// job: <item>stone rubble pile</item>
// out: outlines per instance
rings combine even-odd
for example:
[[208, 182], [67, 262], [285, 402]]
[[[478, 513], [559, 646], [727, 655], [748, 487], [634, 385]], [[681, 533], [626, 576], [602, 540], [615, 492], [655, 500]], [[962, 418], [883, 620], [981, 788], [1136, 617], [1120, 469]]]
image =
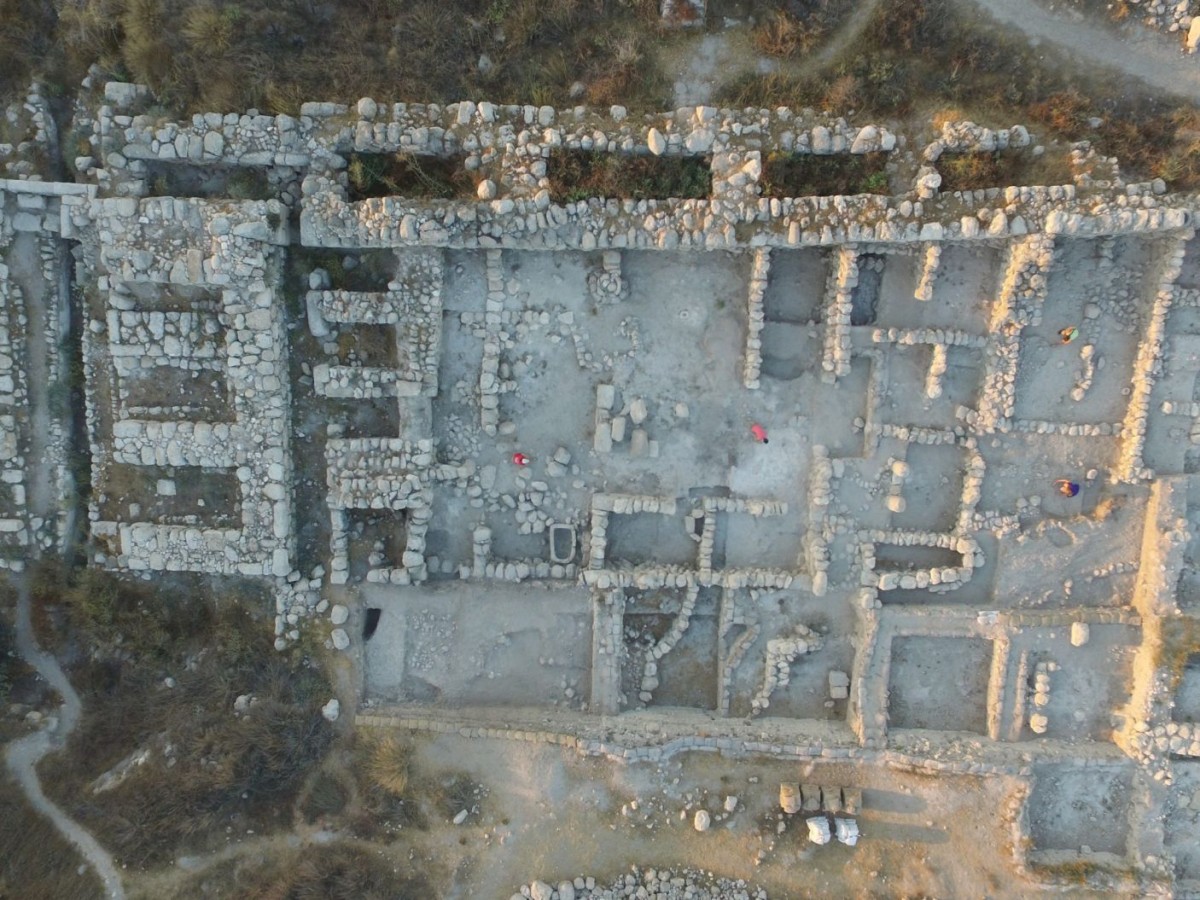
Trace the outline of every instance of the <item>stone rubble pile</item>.
[[853, 291], [858, 283], [859, 255], [857, 246], [851, 244], [838, 248], [831, 289], [827, 291], [828, 303], [824, 318], [825, 334], [822, 364], [822, 380], [830, 384], [850, 372], [851, 345], [850, 333]]
[[761, 333], [765, 325], [765, 316], [763, 300], [769, 278], [771, 258], [769, 248], [758, 248], [754, 253], [748, 295], [748, 319], [746, 337], [746, 346], [743, 365], [743, 384], [747, 389], [759, 389], [762, 361], [761, 347], [762, 349]]
[[571, 881], [562, 881], [555, 885], [535, 880], [512, 895], [511, 900], [617, 900], [621, 898], [655, 897], [659, 900], [756, 900], [768, 900], [765, 890], [752, 887], [744, 881], [720, 878], [708, 873], [690, 870], [659, 870], [652, 868], [639, 869], [635, 866], [630, 873], [606, 885], [599, 884], [593, 877], [578, 877]]
[[628, 295], [629, 289], [622, 273], [620, 252], [608, 250], [602, 253], [600, 268], [589, 271], [587, 278], [589, 294], [597, 306], [604, 306], [624, 300]]
[[1048, 718], [1045, 711], [1050, 701], [1050, 691], [1051, 683], [1050, 674], [1058, 669], [1058, 664], [1047, 661], [1039, 661], [1034, 667], [1033, 686], [1034, 692], [1031, 700], [1033, 708], [1029, 716], [1029, 728], [1036, 734], [1044, 734], [1048, 726]]
[[1026, 128], [1020, 124], [1007, 129], [997, 131], [963, 120], [944, 123], [939, 139], [927, 145], [923, 152], [924, 160], [934, 164], [944, 152], [961, 153], [981, 152], [985, 153], [1012, 148], [1017, 149], [1029, 146], [1031, 138]]

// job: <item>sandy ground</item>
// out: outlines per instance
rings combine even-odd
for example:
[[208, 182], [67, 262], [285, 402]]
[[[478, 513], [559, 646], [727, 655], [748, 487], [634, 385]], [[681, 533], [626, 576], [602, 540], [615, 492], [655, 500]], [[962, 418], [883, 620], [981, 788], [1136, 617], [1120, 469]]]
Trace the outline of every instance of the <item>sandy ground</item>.
[[[766, 759], [734, 762], [711, 754], [687, 754], [661, 765], [621, 765], [579, 758], [553, 748], [499, 741], [421, 738], [418, 758], [423, 765], [462, 769], [487, 787], [488, 795], [464, 826], [446, 834], [440, 848], [429, 849], [462, 857], [444, 897], [503, 897], [535, 877], [551, 883], [578, 875], [614, 876], [634, 865], [698, 868], [728, 877], [749, 879], [781, 898], [845, 896], [1022, 896], [1027, 888], [1009, 874], [1006, 840], [994, 815], [978, 816], [978, 809], [997, 810], [1011, 786], [1004, 779], [930, 778], [873, 768], [828, 764], [806, 766]], [[863, 787], [864, 811], [857, 817], [864, 836], [857, 847], [810, 845], [800, 817], [790, 818], [779, 833], [778, 784], [782, 780]], [[715, 821], [709, 832], [696, 833], [690, 821], [700, 807], [709, 810]], [[737, 809], [725, 818], [723, 803], [728, 796], [738, 797]]]

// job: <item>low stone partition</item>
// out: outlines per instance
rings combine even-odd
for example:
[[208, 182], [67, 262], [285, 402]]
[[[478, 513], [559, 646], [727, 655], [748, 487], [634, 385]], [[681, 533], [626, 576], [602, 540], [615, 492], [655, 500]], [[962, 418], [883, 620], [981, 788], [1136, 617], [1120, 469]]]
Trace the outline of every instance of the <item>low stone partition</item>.
[[[983, 565], [984, 557], [976, 541], [970, 537], [948, 534], [912, 531], [890, 531], [868, 530], [860, 547], [862, 563], [862, 580], [864, 585], [873, 587], [880, 591], [922, 589], [930, 586], [963, 584], [971, 579], [974, 569]], [[903, 546], [921, 546], [950, 550], [962, 557], [961, 566], [936, 566], [911, 570], [890, 570], [876, 571], [877, 547], [888, 544]]]
[[768, 283], [770, 268], [770, 250], [763, 248], [755, 250], [748, 295], [748, 321], [746, 337], [746, 346], [743, 363], [743, 385], [748, 389], [758, 389], [760, 385], [760, 377], [762, 361], [761, 346], [761, 333], [765, 324], [763, 299]]
[[1163, 367], [1163, 357], [1167, 319], [1174, 297], [1175, 284], [1180, 276], [1187, 241], [1194, 237], [1194, 231], [1189, 230], [1180, 234], [1177, 244], [1162, 261], [1148, 323], [1143, 339], [1139, 343], [1133, 370], [1130, 395], [1122, 428], [1122, 443], [1113, 477], [1120, 481], [1146, 480], [1153, 475], [1144, 467], [1143, 455], [1151, 395], [1155, 382]]
[[822, 380], [831, 383], [849, 373], [851, 351], [850, 338], [852, 295], [858, 283], [858, 249], [854, 244], [839, 248], [827, 292], [827, 303], [824, 315], [825, 331], [822, 364]]

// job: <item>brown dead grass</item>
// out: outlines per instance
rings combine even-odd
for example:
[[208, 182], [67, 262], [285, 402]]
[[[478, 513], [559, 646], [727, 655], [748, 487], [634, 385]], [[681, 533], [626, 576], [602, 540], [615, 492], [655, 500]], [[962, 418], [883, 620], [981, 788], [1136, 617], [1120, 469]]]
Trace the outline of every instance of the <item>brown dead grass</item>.
[[617, 4], [595, 0], [446, 0], [437, 3], [388, 0], [349, 0], [335, 5], [296, 0], [249, 0], [233, 5], [204, 0], [60, 0], [59, 39], [70, 71], [77, 76], [94, 61], [112, 73], [148, 83], [170, 109], [184, 112], [254, 108], [266, 111], [296, 113], [303, 100], [327, 99], [351, 102], [363, 95], [389, 101], [447, 102], [477, 95], [501, 102], [569, 105], [571, 85], [582, 81], [591, 103], [621, 102], [631, 107], [661, 107], [667, 100], [667, 86], [647, 52], [658, 33], [657, 0], [626, 0]]
[[94, 872], [48, 821], [29, 806], [16, 784], [7, 777], [0, 777], [0, 898], [71, 898], [75, 900], [87, 900], [104, 896], [101, 882]]
[[52, 49], [55, 19], [52, 4], [37, 0], [0, 0], [0, 97], [13, 96], [27, 87], [31, 76]]
[[1004, 187], [1011, 185], [1057, 185], [1074, 183], [1069, 156], [1062, 150], [1046, 152], [1038, 156], [1020, 149], [994, 152], [944, 153], [937, 163], [937, 168], [943, 178], [942, 191], [960, 191]]
[[239, 900], [389, 900], [435, 896], [424, 871], [418, 871], [415, 864], [366, 843], [342, 840], [336, 843], [293, 850], [266, 857], [255, 856], [187, 880], [173, 896], [178, 900], [186, 900], [203, 895]]
[[1101, 154], [1118, 157], [1128, 177], [1163, 177], [1173, 188], [1185, 190], [1200, 188], [1200, 115], [1185, 99], [1139, 94], [1116, 74], [1092, 69], [1077, 73], [1057, 66], [1025, 41], [962, 16], [949, 0], [896, 0], [879, 6], [857, 41], [823, 70], [794, 76], [780, 72], [743, 76], [720, 89], [717, 102], [735, 107], [807, 106], [841, 115], [852, 109], [869, 118], [944, 118], [946, 109], [967, 114], [976, 121], [1006, 125], [1024, 121], [1035, 128], [1044, 142], [1089, 140]]
[[[248, 595], [235, 599], [223, 590], [218, 603], [200, 580], [163, 583], [157, 589], [121, 581], [106, 573], [88, 569], [69, 586], [63, 598], [71, 628], [67, 640], [88, 652], [69, 672], [84, 701], [84, 714], [64, 750], [44, 759], [40, 771], [48, 793], [107, 846], [125, 866], [139, 869], [159, 864], [187, 849], [205, 850], [222, 843], [228, 826], [265, 833], [291, 824], [291, 809], [310, 772], [318, 765], [332, 739], [332, 730], [319, 711], [332, 689], [310, 657], [275, 652], [269, 622], [246, 611], [263, 599]], [[100, 795], [92, 792], [91, 782], [137, 749], [150, 749], [150, 759], [119, 786]], [[243, 693], [254, 698], [254, 704], [241, 716], [233, 714], [234, 700]]]

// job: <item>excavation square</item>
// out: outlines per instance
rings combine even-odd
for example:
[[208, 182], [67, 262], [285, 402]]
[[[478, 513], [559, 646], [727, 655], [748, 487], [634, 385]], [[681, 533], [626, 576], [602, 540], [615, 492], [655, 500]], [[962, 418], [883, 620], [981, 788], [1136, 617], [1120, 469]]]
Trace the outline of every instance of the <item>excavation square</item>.
[[1173, 767], [1174, 785], [1163, 820], [1164, 848], [1174, 856], [1176, 878], [1200, 881], [1200, 842], [1195, 839], [1200, 830], [1200, 761], [1177, 761]]
[[845, 719], [847, 704], [845, 699], [831, 700], [829, 686], [829, 671], [852, 672], [855, 651], [855, 615], [850, 603], [830, 603], [828, 597], [818, 597], [804, 590], [755, 591], [753, 596], [745, 589], [726, 592], [726, 603], [738, 603], [741, 609], [753, 609], [753, 617], [759, 624], [759, 632], [751, 644], [743, 648], [744, 633], [736, 627], [726, 634], [723, 661], [738, 660], [731, 673], [729, 714], [734, 717], [750, 714], [752, 698], [762, 689], [765, 673], [766, 646], [770, 640], [791, 634], [797, 622], [821, 634], [823, 644], [815, 651], [798, 656], [789, 666], [789, 684], [775, 687], [764, 717], [830, 720]]
[[765, 378], [783, 381], [792, 381], [807, 373], [817, 376], [821, 367], [822, 349], [820, 333], [817, 325], [786, 322], [768, 322], [761, 333], [761, 373]]
[[113, 463], [106, 467], [97, 487], [101, 502], [101, 516], [108, 521], [148, 521], [166, 525], [192, 524], [212, 528], [226, 528], [240, 525], [241, 494], [234, 471], [193, 467], [169, 467], [141, 466]]
[[371, 293], [385, 292], [397, 272], [397, 256], [394, 250], [361, 250], [347, 251], [325, 250], [310, 248], [295, 248], [292, 252], [294, 270], [301, 273], [306, 291], [308, 274], [315, 269], [323, 269], [328, 276], [331, 289]]
[[1049, 672], [1050, 686], [1048, 701], [1041, 709], [1029, 705], [1025, 712], [1024, 737], [1031, 740], [1037, 737], [1028, 727], [1029, 714], [1036, 711], [1043, 713], [1047, 720], [1046, 738], [1054, 740], [1111, 742], [1113, 736], [1114, 713], [1128, 702], [1131, 686], [1133, 657], [1141, 637], [1140, 629], [1128, 626], [1091, 623], [1088, 642], [1077, 648], [1070, 644], [1070, 628], [1032, 629], [1012, 639], [1013, 653], [1029, 650], [1029, 666], [1027, 704], [1032, 704], [1034, 669], [1038, 662], [1055, 662], [1058, 669]]
[[978, 638], [913, 636], [894, 638], [891, 643], [888, 714], [891, 727], [986, 733], [986, 697], [993, 649], [992, 641]]
[[1173, 711], [1173, 719], [1178, 722], [1200, 722], [1200, 653], [1194, 653], [1187, 656], [1175, 697], [1175, 707]]
[[756, 516], [745, 513], [718, 513], [714, 553], [714, 567], [718, 567], [716, 557], [724, 557], [719, 568], [738, 569], [772, 569], [799, 571], [805, 568], [804, 538], [807, 532], [806, 522], [807, 512], [794, 502], [788, 512], [778, 516]]
[[[1083, 479], [1094, 468], [1100, 478], [1115, 464], [1119, 447], [1118, 438], [1101, 436], [1070, 436], [1016, 432], [991, 437], [980, 442], [979, 449], [985, 460], [986, 470], [978, 508], [1012, 514], [1025, 507], [1031, 497], [1038, 496], [1042, 514], [1062, 516], [1078, 515], [1081, 511], [1095, 507], [1100, 492], [1088, 488]], [[1055, 494], [1055, 480], [1071, 477], [1085, 487], [1074, 499]]]
[[610, 563], [629, 563], [635, 565], [676, 565], [696, 568], [699, 544], [684, 528], [684, 516], [652, 513], [609, 514], [605, 558]]
[[852, 293], [851, 326], [878, 325], [881, 310], [907, 307], [918, 303], [913, 297], [919, 273], [919, 262], [912, 250], [893, 251], [889, 248], [877, 247], [858, 256], [858, 282]]
[[909, 444], [906, 456], [908, 473], [904, 480], [901, 495], [905, 502], [904, 511], [892, 515], [892, 523], [894, 527], [934, 532], [950, 532], [956, 524], [961, 505], [966, 462], [966, 450], [953, 444], [933, 445]]
[[367, 605], [382, 610], [374, 637], [366, 644], [365, 679], [367, 696], [380, 701], [437, 702], [447, 705], [578, 707], [589, 699], [592, 646], [591, 594], [584, 588], [544, 587], [534, 584], [490, 583], [485, 595], [468, 583], [451, 581], [433, 585], [401, 588], [368, 584], [361, 587]]
[[[1057, 516], [1026, 526], [1025, 541], [1018, 546], [1001, 541], [997, 572], [997, 592], [1010, 599], [1018, 606], [1038, 606], [1048, 597], [1069, 598], [1070, 604], [1098, 608], [1114, 608], [1127, 605], [1135, 590], [1139, 554], [1144, 526], [1145, 500], [1134, 493], [1109, 497], [1096, 506], [1090, 519], [1082, 507], [1074, 514], [1065, 506]], [[1058, 502], [1059, 496], [1051, 495], [1043, 503]]]
[[1095, 765], [1079, 766], [1065, 764], [1037, 766], [1034, 771], [1034, 784], [1027, 802], [1031, 836], [1035, 850], [1079, 851], [1086, 846], [1092, 851], [1111, 853], [1124, 857], [1128, 848], [1130, 794], [1132, 783], [1132, 764], [1103, 767]]
[[396, 327], [389, 325], [371, 325], [355, 323], [339, 325], [337, 339], [337, 361], [343, 365], [370, 368], [397, 369], [399, 365]]
[[138, 376], [120, 379], [121, 388], [126, 394], [123, 406], [125, 415], [132, 418], [162, 420], [232, 421], [234, 417], [227, 381], [223, 372], [206, 369], [186, 369], [174, 366], [161, 366], [142, 371]]
[[149, 189], [149, 196], [162, 197], [215, 198], [242, 200], [268, 200], [275, 196], [268, 179], [268, 169], [262, 166], [190, 165], [184, 163], [147, 160], [142, 162], [146, 169], [145, 179]]
[[768, 283], [763, 297], [764, 317], [767, 322], [799, 324], [815, 323], [821, 320], [825, 293], [830, 271], [829, 257], [825, 251], [814, 249], [800, 250], [774, 250], [770, 256], [771, 264]]
[[978, 403], [978, 391], [982, 379], [983, 355], [981, 351], [965, 347], [946, 347], [945, 371], [939, 375], [931, 374], [935, 348], [930, 344], [913, 345], [889, 344], [882, 347], [879, 373], [886, 371], [887, 391], [879, 400], [879, 420], [884, 423], [951, 431], [960, 424], [955, 413], [960, 405], [973, 409]]
[[402, 424], [402, 417], [395, 399], [379, 397], [351, 398], [322, 398], [322, 407], [327, 411], [329, 436], [351, 439], [373, 437], [391, 437], [397, 434]]
[[[716, 709], [718, 678], [718, 632], [719, 590], [714, 588], [700, 589], [686, 626], [667, 652], [655, 661], [651, 651], [678, 626], [680, 609], [685, 601], [686, 591], [667, 589], [628, 592], [623, 623], [626, 651], [622, 660], [622, 684], [627, 696], [635, 697], [648, 687], [652, 697], [648, 706]], [[647, 682], [647, 674], [652, 671], [651, 681]]]
[[351, 579], [362, 582], [369, 570], [401, 567], [407, 536], [407, 510], [378, 510], [348, 509], [346, 513], [350, 539], [348, 551]]
[[927, 301], [917, 301], [905, 310], [905, 327], [931, 327], [953, 329], [980, 335], [985, 334], [991, 304], [999, 288], [1005, 254], [1001, 247], [982, 244], [948, 244], [941, 245], [941, 254], [933, 284], [932, 297]]

